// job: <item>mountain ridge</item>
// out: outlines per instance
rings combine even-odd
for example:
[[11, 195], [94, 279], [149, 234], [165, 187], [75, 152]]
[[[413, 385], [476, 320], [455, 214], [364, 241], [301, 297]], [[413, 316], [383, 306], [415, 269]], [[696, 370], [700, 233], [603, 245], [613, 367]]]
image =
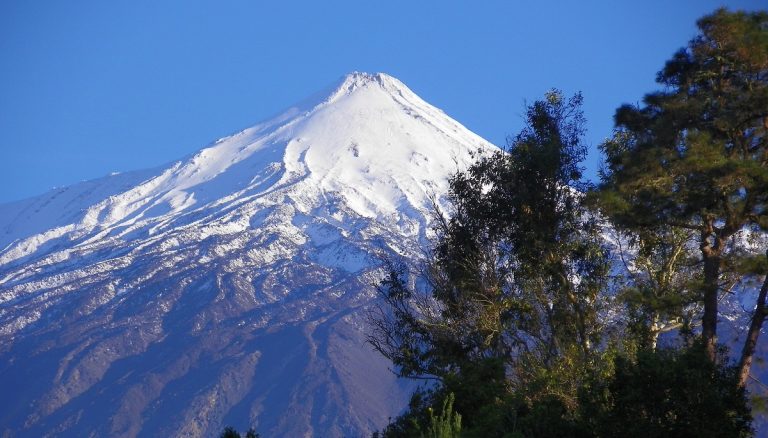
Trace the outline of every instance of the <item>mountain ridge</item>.
[[[87, 229], [98, 225], [111, 224], [125, 218], [145, 204], [140, 204], [148, 195], [165, 196], [165, 199], [155, 199], [159, 205], [165, 204], [171, 210], [184, 209], [192, 205], [211, 200], [213, 196], [200, 200], [185, 196], [185, 190], [213, 179], [220, 173], [257, 153], [265, 154], [267, 146], [284, 148], [286, 157], [291, 154], [291, 163], [285, 162], [287, 172], [300, 170], [303, 148], [299, 143], [306, 142], [300, 136], [294, 139], [290, 138], [291, 130], [298, 124], [340, 99], [358, 94], [366, 87], [375, 87], [390, 96], [406, 96], [425, 108], [428, 115], [445, 117], [444, 113], [427, 104], [394, 78], [380, 73], [375, 75], [357, 72], [346, 76], [334, 87], [334, 91], [324, 99], [291, 107], [275, 118], [219, 140], [182, 160], [154, 169], [162, 169], [162, 174], [146, 179], [153, 169], [116, 175], [63, 188], [26, 200], [0, 205], [0, 247], [6, 247], [0, 263], [8, 262], [8, 246], [30, 232], [13, 233], [10, 229], [21, 221], [25, 222], [32, 218], [36, 219], [45, 216], [58, 217], [53, 214], [37, 214], [14, 220], [9, 220], [7, 211], [23, 210], [32, 203], [37, 211], [40, 204], [48, 204], [70, 191], [84, 185], [104, 184], [115, 180], [123, 186], [133, 183], [139, 186], [132, 192], [120, 192], [120, 187], [110, 191], [107, 199], [101, 201], [109, 205], [94, 204], [74, 223], [70, 222], [78, 213], [73, 213], [57, 223], [38, 226], [36, 230], [43, 231], [66, 225], [75, 226], [60, 230], [66, 232]], [[250, 141], [271, 129], [270, 135], [275, 136], [288, 131], [287, 135], [272, 141], [285, 141], [284, 145], [265, 144], [258, 142], [248, 145]], [[456, 125], [439, 127], [443, 132], [454, 131], [466, 128]], [[352, 142], [348, 147], [349, 152], [359, 155], [359, 147]], [[481, 148], [488, 148], [483, 140], [476, 136], [472, 140]], [[124, 198], [122, 203], [106, 202], [118, 195]], [[52, 206], [57, 209], [61, 208], [60, 203]], [[405, 107], [406, 111], [412, 111], [413, 107]]]
[[415, 95], [404, 84], [385, 74], [353, 73], [340, 80], [332, 91], [293, 106], [275, 118], [222, 139], [167, 166], [103, 178], [0, 207], [0, 382], [9, 390], [0, 400], [8, 409], [0, 415], [0, 422], [9, 434], [143, 435], [206, 436], [216, 434], [223, 424], [252, 425], [267, 436], [343, 436], [365, 434], [382, 425], [405, 404], [410, 387], [395, 380], [386, 363], [366, 346], [364, 309], [374, 301], [380, 254], [418, 259], [429, 235], [431, 199], [445, 196], [448, 177], [494, 147]]

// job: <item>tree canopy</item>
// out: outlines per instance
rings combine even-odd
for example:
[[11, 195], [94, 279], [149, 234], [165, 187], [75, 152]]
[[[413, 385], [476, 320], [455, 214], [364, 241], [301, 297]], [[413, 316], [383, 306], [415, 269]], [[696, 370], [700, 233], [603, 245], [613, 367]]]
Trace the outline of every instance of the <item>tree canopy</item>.
[[718, 299], [722, 292], [723, 269], [732, 257], [739, 256], [740, 242], [732, 237], [745, 229], [768, 230], [768, 48], [768, 12], [731, 12], [721, 9], [697, 21], [700, 34], [668, 61], [656, 78], [665, 89], [646, 95], [643, 106], [623, 106], [617, 110], [615, 118], [617, 129], [613, 138], [602, 146], [606, 159], [602, 188], [603, 208], [617, 225], [635, 229], [657, 229], [662, 226], [693, 230], [701, 253], [702, 285], [700, 289], [703, 306], [702, 333], [710, 359], [714, 359], [717, 337]]
[[[524, 130], [510, 139], [507, 149], [484, 157], [450, 181], [450, 212], [437, 211], [437, 241], [422, 270], [414, 272], [405, 262], [389, 261], [380, 289], [384, 304], [372, 313], [371, 345], [394, 363], [398, 375], [434, 382], [414, 394], [409, 409], [382, 432], [382, 436], [422, 436], [436, 417], [431, 413], [443, 406], [443, 419], [461, 417], [461, 436], [646, 436], [751, 436], [751, 414], [744, 388], [766, 312], [768, 257], [754, 251], [749, 239], [768, 230], [768, 12], [730, 12], [720, 9], [698, 21], [699, 34], [669, 60], [656, 77], [663, 90], [648, 94], [641, 105], [618, 108], [615, 134], [601, 146], [606, 163], [596, 188], [583, 181], [581, 165], [585, 152], [581, 94], [568, 98], [555, 89], [526, 108]], [[740, 359], [735, 365], [717, 339], [719, 300], [747, 280], [761, 282]], [[664, 332], [677, 333], [660, 346], [657, 340]], [[605, 235], [611, 230], [618, 234], [611, 245]], [[444, 412], [448, 401], [458, 416]]]

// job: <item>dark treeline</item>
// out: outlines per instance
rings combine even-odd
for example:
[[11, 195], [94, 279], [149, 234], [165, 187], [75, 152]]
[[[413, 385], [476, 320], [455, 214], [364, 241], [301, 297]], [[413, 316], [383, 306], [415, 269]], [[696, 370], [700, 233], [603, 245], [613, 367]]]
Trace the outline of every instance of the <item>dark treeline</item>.
[[[218, 438], [242, 438], [242, 435], [234, 428], [228, 425], [221, 433]], [[260, 438], [260, 434], [256, 433], [254, 429], [250, 428], [245, 434], [245, 438]]]
[[[526, 108], [526, 127], [508, 142], [507, 150], [483, 157], [450, 181], [450, 212], [436, 211], [437, 241], [421, 271], [412, 273], [406, 264], [390, 260], [380, 290], [385, 303], [370, 314], [373, 330], [368, 340], [405, 378], [424, 379], [425, 387], [414, 394], [405, 413], [376, 435], [388, 437], [733, 437], [752, 436], [752, 409], [759, 391], [746, 392], [758, 339], [766, 313], [768, 259], [752, 249], [768, 228], [768, 12], [747, 13], [719, 10], [698, 20], [699, 34], [669, 60], [656, 77], [662, 89], [647, 95], [640, 106], [623, 106], [616, 111], [614, 135], [600, 146], [606, 160], [597, 185], [583, 181], [581, 163], [586, 153], [581, 95], [568, 97], [555, 90]], [[717, 341], [724, 305], [736, 290], [757, 290], [743, 318], [748, 323], [744, 344], [729, 352]]]

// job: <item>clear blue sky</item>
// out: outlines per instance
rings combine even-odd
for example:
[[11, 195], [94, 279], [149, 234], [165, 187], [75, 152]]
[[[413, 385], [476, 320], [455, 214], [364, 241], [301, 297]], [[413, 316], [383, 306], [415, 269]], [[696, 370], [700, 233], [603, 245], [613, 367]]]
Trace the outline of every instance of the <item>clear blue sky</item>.
[[719, 6], [750, 10], [768, 7], [763, 1], [658, 0], [646, 1], [413, 1], [248, 1], [242, 0], [22, 1], [0, 0], [0, 202], [30, 197], [51, 188], [122, 171], [156, 166], [180, 158], [221, 137], [249, 126], [322, 89], [349, 71], [386, 72], [399, 78], [421, 96], [493, 143], [503, 145], [507, 136], [519, 130], [524, 102], [537, 99], [549, 88], [583, 92], [592, 153], [586, 166], [593, 176], [600, 160], [594, 146], [611, 133], [613, 112], [619, 104], [638, 102], [646, 92], [656, 89], [654, 78], [666, 59], [695, 34], [695, 20]]

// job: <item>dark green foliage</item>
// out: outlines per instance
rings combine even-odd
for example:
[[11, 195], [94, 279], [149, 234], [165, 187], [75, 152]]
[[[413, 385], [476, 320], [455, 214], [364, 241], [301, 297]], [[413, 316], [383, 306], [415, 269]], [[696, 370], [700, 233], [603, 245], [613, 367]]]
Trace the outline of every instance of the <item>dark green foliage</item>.
[[[567, 100], [557, 91], [553, 91], [526, 109], [527, 127], [510, 142], [509, 149], [484, 158], [451, 181], [451, 200], [456, 211], [441, 230], [442, 237], [435, 251], [436, 265], [440, 272], [440, 285], [435, 290], [435, 297], [446, 305], [446, 311], [457, 317], [476, 316], [477, 349], [492, 349], [496, 355], [507, 355], [525, 343], [541, 361], [550, 361], [575, 341], [586, 353], [599, 336], [599, 326], [594, 318], [596, 295], [604, 283], [607, 267], [605, 253], [599, 242], [597, 224], [584, 214], [581, 195], [574, 189], [582, 186], [579, 163], [584, 157], [586, 148], [581, 141], [584, 121], [581, 111], [582, 98], [578, 94]], [[581, 276], [582, 282], [572, 282], [574, 274]], [[493, 303], [478, 308], [477, 303]]]
[[497, 416], [503, 411], [504, 399], [509, 395], [502, 362], [497, 359], [488, 359], [477, 363], [467, 364], [460, 373], [446, 376], [441, 385], [430, 390], [420, 390], [413, 394], [407, 412], [388, 425], [382, 433], [383, 437], [420, 437], [428, 428], [431, 423], [431, 413], [440, 410], [450, 397], [456, 397], [451, 402], [453, 409], [461, 415], [462, 436], [495, 436], [495, 432], [503, 430], [503, 422]]
[[[528, 127], [511, 141], [509, 151], [482, 158], [465, 173], [457, 175], [451, 182], [451, 198], [455, 211], [451, 218], [438, 221], [439, 242], [423, 276], [429, 286], [427, 291], [414, 291], [409, 287], [410, 275], [402, 264], [390, 263], [380, 290], [387, 305], [372, 316], [375, 331], [369, 339], [376, 349], [393, 361], [402, 376], [448, 378], [487, 359], [498, 359], [505, 368], [522, 370], [518, 362], [528, 362], [530, 366], [552, 365], [565, 355], [578, 356], [583, 362], [600, 341], [601, 324], [596, 317], [599, 306], [598, 293], [605, 284], [608, 267], [606, 252], [601, 245], [597, 223], [582, 207], [583, 196], [574, 189], [581, 175], [578, 165], [586, 150], [580, 139], [583, 131], [580, 94], [566, 101], [557, 90], [529, 107], [527, 113]], [[519, 380], [527, 379], [526, 373], [520, 373]]]
[[[707, 360], [703, 344], [697, 343], [692, 347], [680, 349], [641, 350], [635, 355], [620, 354], [605, 358], [612, 366], [593, 373], [579, 385], [577, 403], [570, 407], [561, 398], [550, 395], [533, 399], [507, 391], [493, 390], [493, 385], [482, 385], [482, 377], [452, 380], [439, 390], [420, 392], [414, 396], [407, 412], [392, 423], [377, 437], [422, 437], [430, 425], [435, 412], [445, 405], [450, 392], [446, 387], [458, 388], [473, 399], [472, 403], [462, 403], [461, 396], [457, 395], [453, 407], [462, 414], [461, 437], [528, 437], [551, 438], [564, 437], [609, 438], [620, 436], [629, 438], [696, 437], [752, 437], [750, 410], [744, 389], [737, 385], [737, 369], [725, 362], [725, 354], [722, 350], [716, 363]], [[478, 385], [486, 389], [472, 389]]]
[[241, 438], [241, 436], [237, 430], [230, 426], [227, 426], [222, 432], [219, 437], [220, 438]]
[[[234, 428], [228, 425], [222, 432], [219, 436], [219, 438], [241, 438], [240, 433]], [[260, 436], [252, 427], [246, 433], [245, 438], [259, 438]]]
[[590, 385], [585, 385], [582, 393], [581, 414], [584, 427], [600, 437], [612, 437], [616, 436], [652, 438], [660, 437], [751, 437], [751, 416], [743, 388], [738, 387], [736, 368], [725, 363], [725, 356], [723, 352], [716, 363], [707, 360], [705, 348], [698, 343], [692, 347], [681, 350], [671, 349], [641, 350], [634, 359], [619, 355], [615, 361], [615, 374], [607, 381], [595, 379]]
[[[409, 412], [383, 431], [384, 436], [419, 436], [429, 424], [428, 409], [438, 410], [449, 393], [456, 396], [454, 407], [461, 415], [463, 436], [496, 436], [527, 431], [543, 436], [561, 436], [564, 430], [573, 435], [570, 416], [575, 403], [578, 386], [603, 339], [597, 313], [601, 305], [598, 294], [605, 286], [608, 270], [607, 253], [600, 240], [598, 224], [583, 206], [583, 195], [574, 188], [582, 187], [580, 163], [585, 153], [580, 95], [567, 100], [556, 90], [527, 108], [527, 127], [510, 142], [509, 150], [484, 157], [467, 171], [451, 180], [451, 199], [455, 210], [450, 218], [438, 223], [440, 240], [423, 276], [429, 287], [426, 293], [413, 290], [411, 276], [403, 264], [389, 263], [380, 291], [387, 305], [374, 313], [372, 320], [375, 329], [369, 341], [394, 363], [402, 377], [433, 378], [439, 383], [434, 390], [420, 393], [413, 399]], [[538, 421], [545, 413], [560, 412], [563, 421]]]
[[646, 96], [642, 107], [624, 106], [618, 110], [615, 117], [617, 128], [614, 138], [602, 145], [607, 165], [603, 174], [602, 207], [618, 226], [636, 230], [676, 227], [694, 231], [695, 246], [700, 248], [700, 301], [703, 305], [702, 332], [710, 359], [714, 360], [720, 285], [740, 251], [729, 248], [730, 238], [746, 227], [768, 229], [768, 55], [768, 12], [731, 13], [721, 9], [698, 21], [700, 34], [670, 60], [656, 78], [666, 89]]

